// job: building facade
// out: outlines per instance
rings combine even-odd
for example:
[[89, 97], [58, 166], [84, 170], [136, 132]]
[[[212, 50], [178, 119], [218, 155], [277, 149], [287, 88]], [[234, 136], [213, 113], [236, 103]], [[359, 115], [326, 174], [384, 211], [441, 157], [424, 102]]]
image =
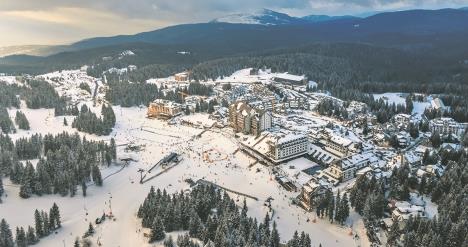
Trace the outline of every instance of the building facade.
[[150, 103], [150, 104], [148, 108], [147, 115], [148, 118], [159, 118], [168, 119], [182, 112], [182, 105], [168, 100], [157, 99]]
[[429, 128], [431, 132], [437, 132], [442, 135], [454, 134], [454, 135], [458, 136], [462, 136], [467, 128], [468, 128], [468, 123], [459, 123], [454, 120], [455, 119], [449, 118], [436, 118], [438, 119], [434, 119], [430, 120], [429, 124]]
[[327, 193], [331, 193], [331, 190], [329, 186], [320, 183], [315, 181], [311, 180], [302, 187], [301, 192], [298, 197], [301, 206], [305, 209], [309, 211], [311, 211], [316, 207], [320, 205], [322, 201], [326, 198]]
[[178, 73], [174, 75], [175, 81], [182, 82], [188, 81], [189, 79], [190, 73], [188, 72], [180, 72], [182, 73]]
[[308, 147], [309, 143], [308, 139], [305, 135], [299, 134], [294, 134], [290, 133], [290, 134], [283, 135], [281, 134], [274, 137], [267, 141], [268, 146], [269, 150], [268, 154], [271, 159], [278, 161], [284, 160], [299, 156], [308, 153]]
[[374, 163], [378, 162], [378, 158], [376, 157], [374, 153], [370, 152], [368, 153], [358, 154], [347, 157], [337, 161], [333, 163], [330, 167], [326, 169], [326, 173], [333, 178], [342, 182], [347, 181], [355, 177], [357, 171]]
[[229, 125], [233, 128], [235, 132], [241, 132], [245, 134], [260, 135], [260, 133], [271, 128], [273, 123], [271, 112], [251, 107], [246, 102], [240, 101], [230, 105], [229, 110]]

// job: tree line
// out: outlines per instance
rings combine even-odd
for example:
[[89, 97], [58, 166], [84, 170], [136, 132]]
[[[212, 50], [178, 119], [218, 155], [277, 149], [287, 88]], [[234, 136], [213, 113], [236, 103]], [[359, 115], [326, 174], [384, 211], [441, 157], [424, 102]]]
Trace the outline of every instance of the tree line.
[[61, 227], [61, 219], [60, 212], [59, 208], [55, 202], [48, 212], [43, 210], [39, 211], [37, 208], [34, 213], [34, 219], [35, 223], [34, 227], [30, 226], [27, 227], [26, 231], [24, 227], [16, 227], [16, 233], [14, 238], [11, 230], [6, 220], [2, 218], [0, 225], [0, 246], [5, 247], [24, 247], [34, 245], [39, 242], [41, 238], [47, 237], [49, 235], [54, 231]]
[[72, 127], [84, 132], [93, 134], [102, 135], [107, 135], [111, 133], [116, 121], [115, 114], [111, 106], [108, 106], [104, 103], [101, 108], [101, 113], [102, 117], [97, 117], [95, 113], [94, 113], [88, 108], [86, 104], [83, 104], [78, 114], [72, 123]]
[[466, 200], [466, 191], [467, 187], [466, 178], [468, 171], [467, 152], [460, 151], [455, 153], [439, 153], [439, 158], [428, 152], [423, 155], [423, 164], [433, 164], [442, 159], [445, 170], [442, 176], [425, 174], [418, 179], [408, 165], [402, 165], [393, 169], [388, 188], [384, 186], [384, 182], [373, 177], [361, 176], [350, 191], [350, 202], [355, 211], [362, 215], [367, 229], [371, 231], [379, 225], [379, 221], [384, 217], [384, 212], [388, 210], [387, 201], [391, 199], [406, 201], [410, 200], [410, 191], [417, 191], [421, 194], [429, 196], [432, 202], [437, 203], [437, 214], [431, 219], [427, 218], [410, 216], [403, 226], [400, 222], [395, 221], [389, 230], [387, 238], [387, 246], [420, 247], [424, 246], [439, 247], [459, 247], [468, 245], [468, 234], [465, 229], [468, 221], [468, 204]]
[[[166, 239], [166, 233], [181, 230], [187, 231], [190, 238], [198, 239], [209, 246], [222, 247], [230, 246], [234, 247], [243, 246], [268, 246], [279, 247], [281, 242], [277, 227], [276, 222], [272, 221], [268, 213], [262, 222], [257, 222], [257, 219], [247, 216], [248, 209], [245, 202], [240, 209], [225, 191], [223, 194], [220, 189], [206, 185], [199, 185], [193, 187], [190, 193], [186, 194], [182, 192], [169, 195], [166, 191], [156, 190], [152, 187], [149, 193], [140, 207], [137, 216], [142, 219], [142, 226], [151, 229], [149, 237], [149, 242], [160, 241]], [[302, 247], [311, 246], [310, 236], [303, 232], [299, 234], [295, 232], [294, 237], [288, 242], [287, 246]], [[187, 243], [188, 240], [180, 240]], [[168, 242], [166, 246], [171, 246]], [[182, 246], [190, 246], [186, 244]]]
[[156, 99], [164, 99], [173, 101], [179, 103], [183, 103], [183, 99], [179, 92], [182, 92], [189, 95], [194, 95], [209, 96], [213, 91], [212, 87], [196, 82], [191, 82], [188, 87], [183, 87], [168, 91], [167, 86], [158, 87], [157, 85], [139, 81], [135, 82], [131, 82], [121, 78], [121, 75], [116, 73], [107, 73], [105, 74], [109, 89], [106, 93], [106, 99], [114, 105], [119, 105], [126, 107], [145, 105], [145, 106]]
[[[105, 165], [109, 166], [116, 157], [116, 147], [114, 139], [111, 139], [110, 144], [105, 143], [102, 141], [89, 141], [75, 133], [72, 135], [65, 132], [55, 136], [48, 134], [43, 137], [39, 135], [35, 135], [31, 137], [18, 140], [15, 146], [9, 137], [4, 135], [0, 135], [0, 173], [9, 176], [12, 182], [20, 185], [20, 196], [23, 198], [28, 198], [32, 195], [53, 194], [67, 195], [74, 196], [77, 191], [77, 186], [81, 186], [83, 196], [86, 196], [86, 189], [89, 182], [93, 181], [96, 185], [101, 186], [103, 182], [99, 168], [100, 166]], [[35, 167], [28, 160], [24, 164], [19, 159], [33, 159], [34, 157], [39, 159]]]

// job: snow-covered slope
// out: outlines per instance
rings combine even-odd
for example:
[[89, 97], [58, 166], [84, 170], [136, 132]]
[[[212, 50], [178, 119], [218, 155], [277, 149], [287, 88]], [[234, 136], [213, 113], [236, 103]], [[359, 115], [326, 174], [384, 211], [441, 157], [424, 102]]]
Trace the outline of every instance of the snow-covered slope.
[[341, 16], [337, 16], [319, 15], [310, 15], [300, 18], [302, 19], [308, 21], [306, 22], [315, 23], [331, 21], [347, 19], [358, 19], [358, 17], [351, 16], [349, 15]]
[[267, 9], [263, 9], [252, 13], [242, 13], [229, 15], [215, 19], [211, 22], [233, 23], [246, 24], [276, 25], [287, 24], [291, 24], [305, 22], [301, 18], [292, 17], [286, 14], [277, 12]]
[[277, 12], [267, 9], [263, 9], [252, 13], [241, 13], [229, 15], [215, 19], [211, 22], [231, 23], [246, 24], [274, 25], [290, 24], [313, 23], [324, 22], [345, 19], [355, 19], [359, 17], [356, 17], [347, 15], [345, 16], [339, 16], [317, 15], [310, 15], [299, 18], [290, 16], [286, 14]]

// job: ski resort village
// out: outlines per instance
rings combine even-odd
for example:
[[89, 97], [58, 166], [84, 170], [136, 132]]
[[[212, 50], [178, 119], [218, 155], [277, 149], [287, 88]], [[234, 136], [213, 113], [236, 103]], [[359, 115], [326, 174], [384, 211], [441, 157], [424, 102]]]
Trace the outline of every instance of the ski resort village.
[[[417, 225], [439, 224], [444, 230], [444, 220], [467, 212], [447, 213], [447, 209], [466, 202], [466, 198], [450, 194], [457, 187], [448, 181], [447, 173], [464, 173], [454, 163], [466, 154], [468, 123], [458, 120], [456, 111], [443, 95], [393, 92], [371, 94], [351, 100], [325, 90], [320, 81], [313, 81], [306, 76], [267, 68], [246, 68], [214, 78], [197, 76], [191, 69], [175, 71], [163, 78], [138, 79], [136, 65], [120, 68], [109, 68], [97, 73], [93, 65], [74, 70], [64, 70], [40, 75], [0, 76], [0, 205], [1, 231], [0, 246], [234, 246], [324, 246], [433, 246], [409, 244], [434, 242], [437, 234], [416, 235]], [[458, 239], [467, 230], [465, 221], [444, 232], [447, 246], [462, 246]], [[103, 61], [136, 54], [130, 51], [124, 51], [114, 57], [104, 57]], [[188, 51], [177, 55], [187, 56]]]

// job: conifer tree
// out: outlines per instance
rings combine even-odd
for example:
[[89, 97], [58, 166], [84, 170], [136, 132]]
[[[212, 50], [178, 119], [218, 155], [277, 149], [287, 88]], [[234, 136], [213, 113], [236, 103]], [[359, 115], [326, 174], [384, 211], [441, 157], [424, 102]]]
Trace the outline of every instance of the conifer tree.
[[59, 208], [55, 202], [50, 210], [49, 216], [50, 226], [52, 229], [56, 229], [61, 227], [61, 219]]
[[80, 242], [78, 237], [77, 237], [74, 242], [74, 243], [73, 247], [80, 247]]
[[50, 229], [51, 229], [50, 225], [50, 221], [48, 215], [45, 211], [42, 211], [41, 214], [41, 216], [43, 220], [43, 232], [44, 232], [43, 236], [48, 236], [50, 233]]
[[338, 190], [337, 192], [335, 204], [335, 208], [334, 212], [335, 210], [334, 220], [338, 222], [340, 222], [341, 216], [341, 200], [340, 191]]
[[82, 194], [85, 198], [86, 197], [87, 187], [86, 183], [83, 179], [81, 185], [82, 190]]
[[4, 190], [2, 178], [1, 174], [0, 177], [0, 204], [2, 201], [1, 197], [3, 196]]
[[160, 217], [156, 217], [153, 222], [153, 223], [150, 234], [150, 238], [149, 242], [151, 243], [155, 241], [159, 241], [164, 239], [165, 237], [164, 228], [162, 220], [161, 221]]
[[0, 246], [5, 247], [13, 247], [14, 245], [13, 236], [10, 228], [8, 224], [5, 219], [2, 218], [1, 222], [0, 223]]
[[175, 244], [172, 238], [172, 236], [168, 236], [170, 237], [164, 241], [164, 247], [175, 247]]
[[34, 228], [30, 226], [28, 226], [28, 230], [26, 236], [28, 245], [33, 245], [38, 242], [38, 238], [36, 237]]
[[340, 203], [340, 205], [341, 203], [339, 212], [340, 214], [340, 218], [339, 222], [342, 224], [345, 222], [349, 215], [349, 203], [347, 193], [345, 193]]
[[101, 173], [98, 167], [96, 165], [92, 167], [92, 176], [94, 183], [98, 186], [102, 186], [103, 181], [102, 180]]
[[280, 238], [279, 234], [277, 230], [276, 222], [274, 220], [273, 222], [273, 226], [270, 238], [269, 246], [272, 247], [279, 247], [280, 243]]
[[95, 230], [91, 222], [90, 221], [87, 232], [86, 233], [87, 236], [90, 236], [94, 234], [95, 232]]
[[26, 238], [26, 234], [23, 227], [19, 228], [17, 226], [16, 231], [16, 245], [19, 247], [26, 247], [28, 245], [27, 242]]
[[43, 220], [38, 210], [36, 208], [34, 215], [35, 221], [35, 225], [36, 235], [39, 239], [40, 238], [44, 236], [43, 224]]
[[30, 129], [29, 123], [25, 115], [20, 111], [16, 111], [15, 121], [17, 124], [19, 128], [19, 129], [28, 130]]

